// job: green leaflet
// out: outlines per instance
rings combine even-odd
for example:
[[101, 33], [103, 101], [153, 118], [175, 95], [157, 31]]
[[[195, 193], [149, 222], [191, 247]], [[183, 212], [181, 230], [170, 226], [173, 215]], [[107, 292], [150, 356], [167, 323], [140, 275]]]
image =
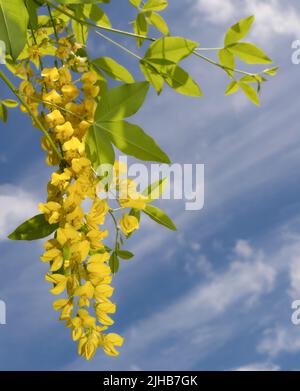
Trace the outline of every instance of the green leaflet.
[[6, 99], [1, 102], [1, 103], [7, 107], [10, 108], [14, 108], [18, 106], [18, 102], [12, 99]]
[[270, 76], [274, 76], [276, 75], [278, 70], [279, 70], [279, 69], [278, 65], [277, 67], [269, 68], [270, 69], [266, 69], [262, 72], [265, 73], [265, 74]]
[[167, 24], [161, 15], [158, 14], [152, 11], [148, 18], [149, 23], [150, 23], [158, 30], [163, 34], [165, 35], [169, 35], [169, 29]]
[[114, 252], [113, 252], [109, 260], [109, 265], [113, 274], [116, 274], [118, 272], [120, 264], [117, 254]]
[[150, 200], [154, 200], [159, 198], [163, 193], [168, 180], [168, 178], [163, 178], [149, 185], [142, 193], [142, 195], [149, 197]]
[[8, 114], [6, 106], [2, 103], [0, 105], [0, 117], [5, 124], [7, 121]]
[[45, 219], [44, 214], [40, 214], [33, 217], [22, 224], [12, 233], [8, 237], [9, 239], [14, 240], [26, 240], [30, 241], [44, 238], [48, 236], [52, 233], [58, 228], [58, 224], [49, 224]]
[[[148, 32], [148, 25], [145, 14], [143, 13], [139, 13], [137, 16], [137, 17], [133, 23], [134, 30], [135, 34], [145, 36], [147, 36]], [[139, 48], [142, 44], [144, 40], [143, 38], [137, 38], [137, 44]]]
[[139, 126], [131, 124], [125, 121], [113, 121], [111, 122], [98, 122], [95, 126], [101, 133], [105, 133], [117, 148], [124, 153], [144, 161], [152, 161], [170, 164], [168, 156], [162, 151], [155, 141], [142, 130]]
[[95, 118], [96, 122], [115, 121], [132, 116], [139, 110], [143, 103], [149, 89], [149, 82], [135, 82], [137, 83], [127, 84], [114, 88], [110, 90], [106, 93], [102, 95], [100, 102], [98, 106], [95, 114]]
[[164, 84], [164, 79], [154, 67], [150, 64], [145, 61], [141, 60], [140, 63], [140, 67], [146, 79], [147, 80], [152, 84], [158, 94], [159, 95], [162, 91]]
[[101, 8], [94, 4], [88, 4], [84, 6], [83, 13], [86, 17], [90, 19], [96, 23], [100, 26], [109, 27], [111, 27], [111, 24], [109, 18]]
[[162, 225], [171, 230], [176, 231], [177, 229], [176, 227], [170, 218], [160, 209], [159, 208], [152, 205], [147, 205], [143, 212], [147, 215], [153, 220], [161, 225]]
[[219, 59], [220, 65], [222, 65], [223, 66], [225, 71], [228, 73], [229, 77], [233, 77], [234, 73], [235, 63], [234, 55], [227, 49], [226, 48], [219, 50]]
[[115, 153], [112, 145], [110, 140], [106, 134], [101, 129], [96, 127], [97, 126], [92, 126], [89, 130], [85, 139], [86, 151], [87, 156], [92, 163], [94, 170], [97, 170], [98, 167], [102, 165], [107, 164], [113, 165], [115, 160]]
[[126, 250], [119, 250], [117, 253], [117, 254], [121, 259], [125, 260], [129, 260], [133, 258], [134, 256], [134, 254]]
[[251, 86], [250, 85], [243, 82], [238, 82], [239, 87], [242, 89], [245, 94], [255, 105], [260, 106], [260, 101], [257, 93], [255, 89]]
[[92, 62], [95, 66], [99, 68], [104, 72], [110, 77], [118, 81], [120, 81], [126, 83], [134, 83], [134, 81], [133, 77], [129, 71], [113, 59], [109, 57], [102, 57], [96, 59]]
[[146, 11], [161, 11], [165, 9], [168, 5], [168, 1], [166, 0], [150, 0], [146, 1], [143, 7], [143, 10]]
[[[149, 88], [149, 82], [135, 82], [137, 83], [127, 84], [114, 88], [103, 94], [101, 98], [95, 114], [95, 124], [93, 130], [90, 129], [87, 140], [87, 146], [94, 166], [98, 166], [100, 162], [104, 159], [105, 163], [112, 162], [112, 150], [110, 145], [110, 141], [121, 151], [129, 155], [145, 161], [154, 161], [166, 163], [170, 163], [169, 159], [152, 138], [145, 133], [141, 128], [125, 121], [123, 119], [131, 116], [137, 112], [143, 103]], [[102, 137], [106, 139], [103, 144]]]
[[169, 86], [179, 93], [186, 95], [195, 97], [199, 97], [203, 95], [202, 92], [197, 84], [186, 71], [182, 68], [175, 64], [166, 67], [166, 75], [165, 80]]
[[139, 7], [141, 4], [142, 0], [129, 0], [130, 3], [137, 8], [139, 8]]
[[37, 29], [38, 25], [37, 9], [41, 6], [38, 4], [33, 0], [25, 0], [25, 4], [27, 8], [29, 16], [29, 21], [30, 25], [33, 29]]
[[224, 42], [225, 46], [227, 46], [233, 43], [235, 43], [239, 41], [245, 37], [248, 34], [255, 19], [255, 17], [253, 16], [249, 16], [248, 18], [242, 19], [238, 22], [232, 26], [230, 28], [227, 32], [225, 38]]
[[11, 55], [14, 60], [16, 59], [23, 49], [26, 43], [27, 25], [28, 25], [29, 17], [26, 7], [23, 0], [0, 0], [0, 40], [5, 41], [7, 53]]
[[191, 55], [194, 50], [198, 47], [198, 43], [181, 37], [162, 37], [151, 44], [146, 53], [145, 58], [146, 60], [153, 59], [164, 59], [176, 63]]
[[229, 95], [233, 94], [239, 90], [239, 85], [237, 81], [232, 81], [228, 86], [226, 90], [225, 95]]
[[245, 42], [241, 42], [243, 43], [237, 43], [229, 45], [227, 48], [231, 53], [235, 55], [241, 60], [249, 64], [265, 64], [272, 63], [272, 60], [260, 49], [253, 44]]

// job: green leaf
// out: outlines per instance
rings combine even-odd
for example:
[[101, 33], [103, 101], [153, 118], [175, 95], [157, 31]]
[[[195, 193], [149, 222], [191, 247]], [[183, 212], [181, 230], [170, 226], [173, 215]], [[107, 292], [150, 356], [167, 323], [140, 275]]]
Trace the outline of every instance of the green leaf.
[[27, 8], [29, 16], [29, 22], [32, 29], [37, 29], [38, 25], [37, 9], [38, 9], [40, 5], [38, 4], [33, 0], [25, 0], [25, 4]]
[[278, 65], [277, 67], [269, 68], [270, 69], [266, 69], [262, 72], [270, 76], [274, 76], [276, 75], [278, 70], [279, 70], [279, 69]]
[[109, 57], [102, 57], [94, 60], [92, 63], [103, 71], [110, 77], [116, 80], [121, 81], [125, 83], [134, 83], [134, 80], [132, 76], [128, 70], [113, 59]]
[[94, 126], [89, 129], [85, 140], [86, 152], [87, 156], [92, 163], [93, 168], [95, 170], [102, 165], [107, 164], [113, 165], [115, 161], [115, 154], [114, 149], [109, 138], [106, 133], [100, 130], [102, 129]]
[[249, 16], [248, 18], [242, 19], [234, 25], [230, 27], [226, 34], [224, 42], [226, 47], [227, 46], [231, 44], [239, 41], [245, 37], [248, 34], [255, 19], [255, 17], [253, 16]]
[[165, 80], [169, 86], [179, 93], [190, 96], [199, 97], [203, 95], [198, 85], [185, 70], [178, 66], [174, 64], [166, 67], [166, 75]]
[[128, 251], [124, 250], [119, 250], [117, 254], [121, 259], [126, 260], [132, 259], [134, 256], [134, 254]]
[[106, 93], [102, 95], [100, 102], [98, 106], [95, 114], [95, 118], [96, 122], [113, 121], [117, 121], [131, 116], [139, 110], [143, 103], [149, 89], [149, 82], [135, 82], [137, 83], [127, 84], [114, 88], [110, 90]]
[[84, 10], [83, 12], [86, 17], [90, 19], [94, 22], [98, 24], [100, 26], [107, 27], [111, 27], [111, 23], [108, 17], [105, 13], [101, 8], [94, 4], [89, 4], [84, 6]]
[[171, 230], [176, 231], [177, 229], [176, 227], [170, 218], [160, 209], [159, 208], [152, 205], [147, 205], [143, 212], [151, 218], [151, 219], [160, 224]]
[[27, 28], [29, 17], [26, 7], [23, 0], [0, 0], [0, 40], [4, 41], [6, 45], [7, 54], [11, 54], [12, 58], [15, 60], [22, 51], [26, 43], [27, 35]]
[[221, 49], [220, 51], [219, 49], [219, 59], [220, 65], [222, 65], [229, 76], [231, 78], [232, 78], [234, 74], [235, 62], [234, 56], [229, 50], [225, 49]]
[[137, 8], [139, 8], [141, 4], [142, 0], [129, 0], [130, 3]]
[[117, 122], [100, 122], [95, 125], [97, 129], [106, 134], [117, 148], [124, 153], [144, 161], [153, 161], [170, 164], [170, 160], [167, 155], [163, 152], [154, 140], [144, 132], [141, 128], [136, 125], [131, 124], [125, 121], [119, 121]]
[[8, 237], [9, 239], [14, 240], [29, 240], [27, 241], [35, 240], [47, 237], [52, 233], [57, 230], [58, 226], [57, 224], [49, 224], [46, 220], [44, 214], [40, 214], [33, 217], [22, 224], [12, 233]]
[[228, 86], [226, 90], [225, 95], [229, 95], [233, 94], [239, 90], [239, 85], [237, 81], [232, 81]]
[[168, 1], [166, 0], [147, 0], [143, 7], [143, 10], [148, 11], [161, 11], [165, 9], [168, 5]]
[[191, 55], [194, 50], [198, 47], [198, 43], [181, 37], [162, 37], [151, 44], [146, 53], [145, 59], [165, 59], [170, 61], [176, 63]]
[[[148, 24], [145, 16], [143, 13], [139, 13], [137, 16], [137, 17], [133, 23], [134, 30], [135, 34], [143, 36], [147, 36], [148, 32]], [[142, 44], [144, 40], [144, 38], [137, 38], [137, 44], [139, 48]]]
[[167, 24], [161, 15], [158, 14], [154, 12], [153, 12], [149, 15], [148, 19], [151, 24], [164, 35], [169, 35], [169, 29]]
[[159, 180], [149, 185], [142, 193], [142, 195], [149, 197], [152, 200], [158, 199], [163, 193], [168, 180], [166, 176], [165, 178]]
[[[77, 42], [85, 45], [86, 42], [88, 37], [88, 33], [89, 31], [87, 26], [81, 23], [74, 19], [72, 19], [72, 28]], [[81, 20], [84, 19], [83, 8], [81, 5], [75, 6], [74, 4], [73, 8], [76, 17]]]
[[133, 208], [132, 208], [129, 213], [130, 216], [133, 216], [137, 218], [138, 222], [140, 222], [141, 215], [141, 211], [137, 209]]
[[272, 63], [272, 60], [260, 49], [253, 44], [249, 43], [243, 43], [236, 43], [229, 46], [227, 48], [231, 53], [235, 55], [241, 60], [247, 63], [248, 64], [263, 64]]
[[241, 88], [245, 94], [255, 105], [260, 106], [260, 101], [258, 95], [256, 91], [253, 87], [248, 84], [242, 82], [238, 82], [238, 84]]
[[7, 108], [2, 104], [0, 104], [0, 117], [5, 124], [7, 121], [7, 115], [8, 117]]
[[111, 255], [109, 262], [109, 267], [110, 265], [111, 271], [114, 275], [115, 274], [118, 272], [120, 264], [118, 257], [114, 251]]
[[2, 104], [9, 108], [14, 108], [18, 106], [18, 102], [12, 99], [6, 99], [2, 101]]
[[151, 65], [145, 61], [141, 60], [140, 63], [140, 67], [146, 79], [147, 80], [151, 83], [159, 95], [162, 91], [164, 84], [164, 79], [156, 69]]

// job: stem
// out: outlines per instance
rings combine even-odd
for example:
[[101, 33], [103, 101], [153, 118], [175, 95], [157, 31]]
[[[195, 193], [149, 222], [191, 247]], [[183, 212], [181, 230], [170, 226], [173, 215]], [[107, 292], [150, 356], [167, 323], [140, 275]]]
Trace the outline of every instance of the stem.
[[196, 48], [195, 51], [218, 51], [224, 48], [204, 48], [198, 47], [200, 48]]
[[109, 210], [109, 214], [110, 214], [113, 220], [115, 226], [116, 232], [116, 237], [115, 248], [115, 252], [117, 249], [117, 247], [119, 239], [120, 229], [119, 229], [117, 221], [114, 215], [113, 210]]
[[103, 34], [99, 32], [94, 30], [95, 34], [99, 35], [99, 36], [113, 44], [117, 46], [129, 54], [133, 56], [139, 60], [139, 61], [142, 60], [142, 57], [141, 57], [135, 53], [128, 49], [124, 46], [110, 38]]
[[214, 65], [226, 71], [226, 70], [233, 71], [237, 73], [238, 73], [249, 76], [253, 76], [256, 74], [251, 73], [238, 69], [231, 68], [229, 67], [223, 66], [217, 62], [213, 60], [208, 57], [198, 53], [197, 51], [194, 51], [193, 54], [198, 57], [213, 65]]
[[52, 3], [51, 1], [45, 0], [47, 4], [60, 12], [82, 24], [83, 24], [96, 28], [112, 32], [119, 34], [136, 38], [141, 38], [150, 41], [154, 42], [156, 40], [153, 38], [142, 35], [137, 34], [122, 30], [109, 27], [101, 26], [97, 24], [86, 21], [76, 17], [75, 15], [68, 12], [64, 9]]
[[46, 137], [53, 149], [56, 153], [60, 160], [64, 160], [56, 145], [53, 140], [44, 127], [40, 121], [34, 114], [27, 103], [19, 93], [18, 91], [13, 84], [6, 76], [1, 70], [0, 73], [0, 77], [14, 94], [26, 109], [34, 122], [44, 135]]

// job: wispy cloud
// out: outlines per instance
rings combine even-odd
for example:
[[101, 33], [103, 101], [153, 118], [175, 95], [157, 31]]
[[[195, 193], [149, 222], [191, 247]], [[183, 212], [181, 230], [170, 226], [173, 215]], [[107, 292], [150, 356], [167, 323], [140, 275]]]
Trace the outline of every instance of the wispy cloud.
[[22, 222], [24, 219], [32, 217], [33, 214], [37, 214], [37, 200], [35, 196], [31, 194], [19, 187], [14, 185], [8, 185], [2, 184], [0, 187], [0, 202], [1, 206], [0, 213], [0, 240], [5, 240], [7, 236], [16, 225]]
[[[253, 34], [261, 39], [271, 41], [276, 35], [289, 35], [295, 37], [300, 37], [300, 12], [291, 4], [287, 4], [287, 1], [271, 0], [212, 0], [208, 1], [204, 0], [197, 0], [195, 8], [199, 13], [200, 16], [204, 16], [211, 22], [216, 24], [232, 22], [241, 17], [244, 17], [254, 14], [256, 17], [256, 21]], [[241, 15], [241, 9], [243, 14], [242, 16]]]

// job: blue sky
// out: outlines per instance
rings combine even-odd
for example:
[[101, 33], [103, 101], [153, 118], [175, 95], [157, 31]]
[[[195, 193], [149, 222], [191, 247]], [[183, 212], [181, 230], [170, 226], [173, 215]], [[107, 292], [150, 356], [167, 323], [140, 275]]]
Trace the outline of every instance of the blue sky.
[[[0, 327], [0, 370], [21, 370], [156, 370], [236, 370], [245, 369], [298, 370], [300, 366], [300, 328], [291, 323], [291, 303], [300, 298], [300, 209], [299, 194], [300, 136], [298, 116], [299, 107], [300, 67], [291, 63], [292, 41], [300, 38], [300, 4], [292, 0], [174, 0], [165, 14], [173, 33], [197, 40], [203, 47], [218, 46], [227, 27], [239, 19], [254, 13], [257, 19], [250, 39], [264, 48], [281, 68], [280, 74], [263, 88], [261, 109], [254, 107], [241, 95], [223, 97], [227, 79], [221, 71], [194, 58], [185, 63], [206, 94], [202, 99], [186, 98], [167, 89], [159, 98], [152, 91], [145, 106], [134, 120], [152, 134], [169, 154], [174, 163], [205, 163], [205, 208], [201, 211], [186, 212], [183, 201], [161, 201], [161, 205], [173, 218], [179, 230], [174, 234], [144, 219], [142, 229], [126, 246], [137, 254], [132, 262], [122, 263], [120, 272], [114, 280], [117, 309], [115, 329], [126, 338], [119, 358], [107, 358], [100, 351], [92, 362], [87, 363], [77, 357], [75, 344], [51, 307], [53, 299], [43, 278], [46, 268], [39, 260], [43, 242], [27, 243], [9, 242], [4, 238], [16, 225], [37, 212], [37, 204], [46, 197], [44, 191], [50, 172], [44, 165], [44, 157], [39, 144], [40, 136], [25, 116], [15, 111], [10, 117], [8, 126], [1, 125], [0, 168], [0, 249], [1, 255], [0, 298], [7, 303], [7, 325]], [[110, 55], [132, 68], [138, 80], [141, 76], [134, 61], [114, 48], [108, 48], [97, 38], [89, 42], [94, 55]], [[125, 0], [121, 0], [107, 8], [114, 26], [128, 29], [128, 21], [133, 16]], [[6, 97], [5, 89], [1, 87], [1, 98]], [[125, 41], [132, 48], [134, 42]]]

